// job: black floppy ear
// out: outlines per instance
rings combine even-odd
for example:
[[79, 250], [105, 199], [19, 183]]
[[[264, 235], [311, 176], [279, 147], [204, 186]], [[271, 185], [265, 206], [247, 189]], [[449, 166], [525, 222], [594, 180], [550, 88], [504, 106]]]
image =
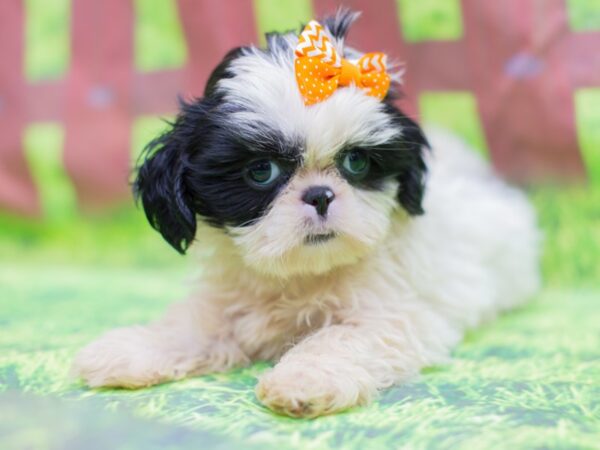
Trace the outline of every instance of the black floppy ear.
[[201, 100], [190, 104], [182, 103], [182, 109], [175, 122], [171, 125], [171, 129], [148, 144], [141, 157], [142, 163], [138, 167], [137, 176], [134, 182], [133, 189], [136, 200], [141, 200], [146, 216], [152, 227], [159, 231], [166, 241], [183, 255], [195, 237], [196, 229], [196, 219], [186, 181], [189, 165], [190, 146], [197, 127], [204, 115], [205, 109]]
[[411, 215], [422, 215], [424, 212], [422, 202], [425, 190], [425, 183], [424, 181], [425, 169], [410, 169], [397, 177], [397, 178], [400, 183], [398, 194], [398, 200], [405, 210]]
[[201, 152], [211, 129], [210, 113], [220, 101], [220, 95], [217, 91], [218, 80], [232, 76], [229, 67], [232, 61], [243, 54], [246, 48], [240, 47], [229, 51], [211, 74], [206, 84], [203, 99], [197, 99], [187, 103], [180, 99], [180, 112], [170, 130], [149, 143], [142, 154], [133, 188], [135, 199], [141, 201], [146, 215], [152, 227], [159, 231], [166, 241], [179, 252], [184, 254], [195, 237], [197, 225], [196, 218], [197, 194], [188, 180], [193, 172], [190, 160], [196, 152]]
[[401, 129], [401, 137], [398, 144], [403, 150], [403, 157], [404, 161], [402, 169], [396, 178], [399, 182], [399, 188], [397, 196], [399, 202], [406, 211], [411, 215], [420, 215], [424, 213], [422, 203], [425, 191], [425, 187], [427, 168], [424, 159], [424, 152], [429, 151], [429, 144], [419, 125], [395, 107], [388, 103], [387, 107], [393, 118], [393, 122]]

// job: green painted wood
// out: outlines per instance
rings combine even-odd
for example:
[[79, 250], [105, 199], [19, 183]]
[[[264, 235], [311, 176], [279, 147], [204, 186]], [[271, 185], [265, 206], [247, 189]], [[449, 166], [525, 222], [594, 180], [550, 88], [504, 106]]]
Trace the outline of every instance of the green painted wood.
[[398, 11], [399, 19], [402, 25], [402, 31], [405, 39], [410, 42], [416, 42], [434, 40], [458, 40], [463, 36], [463, 32], [460, 0], [396, 0]]
[[579, 143], [589, 180], [600, 187], [600, 88], [590, 88], [588, 89], [581, 89], [575, 92], [575, 105], [576, 121]]
[[37, 81], [62, 78], [68, 70], [70, 62], [70, 35], [69, 31], [71, 10], [71, 0], [25, 0], [25, 28], [24, 73], [29, 81]]
[[135, 13], [134, 50], [135, 67], [143, 72], [182, 67], [187, 61], [187, 48], [181, 27], [180, 18], [175, 0], [134, 0]]
[[26, 127], [24, 133], [24, 148], [28, 164], [40, 196], [45, 219], [54, 222], [63, 222], [71, 220], [76, 213], [77, 208], [75, 191], [64, 166], [63, 156], [64, 144], [64, 130], [60, 123], [52, 122], [32, 123]]
[[422, 123], [429, 124], [452, 131], [463, 139], [483, 156], [487, 159], [489, 158], [488, 149], [479, 116], [477, 105], [477, 100], [473, 94], [467, 91], [438, 91], [436, 92], [423, 92], [419, 98], [419, 105]]
[[311, 0], [254, 0], [255, 13], [260, 42], [264, 44], [264, 34], [268, 32], [277, 31], [298, 31], [302, 25], [313, 19], [313, 12]]
[[569, 18], [570, 25], [572, 30], [580, 32], [589, 31], [600, 31], [600, 0], [566, 0], [566, 2]]

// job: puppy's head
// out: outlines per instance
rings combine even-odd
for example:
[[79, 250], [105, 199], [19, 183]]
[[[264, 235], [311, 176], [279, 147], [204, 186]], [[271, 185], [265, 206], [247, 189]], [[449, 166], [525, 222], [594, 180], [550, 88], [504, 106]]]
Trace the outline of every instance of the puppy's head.
[[[182, 105], [180, 113], [169, 131], [149, 144], [134, 186], [135, 193], [142, 202], [149, 221], [177, 251], [184, 253], [195, 238], [197, 229], [201, 243], [203, 226], [218, 228], [235, 247], [246, 264], [263, 273], [282, 277], [304, 273], [323, 273], [336, 267], [354, 263], [378, 246], [386, 237], [395, 211], [401, 209], [409, 215], [421, 214], [425, 169], [422, 152], [427, 143], [419, 127], [393, 106], [389, 97], [381, 101], [352, 86], [340, 88], [328, 99], [310, 106], [304, 104], [294, 77], [294, 50], [298, 38], [295, 34], [267, 35], [267, 50], [248, 47], [235, 49], [228, 54], [210, 76], [203, 98]], [[325, 27], [338, 51], [347, 59], [361, 57], [357, 51], [343, 47], [344, 37], [356, 14], [341, 13], [325, 21]]]

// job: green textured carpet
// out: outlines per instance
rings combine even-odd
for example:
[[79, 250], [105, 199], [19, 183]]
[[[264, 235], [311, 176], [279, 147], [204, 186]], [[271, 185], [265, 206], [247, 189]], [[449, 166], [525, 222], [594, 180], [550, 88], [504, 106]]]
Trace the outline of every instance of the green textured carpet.
[[115, 269], [33, 266], [24, 264], [0, 265], [0, 449], [49, 448], [253, 448], [341, 449], [390, 448], [592, 448], [600, 444], [600, 315], [597, 311], [600, 291], [581, 289], [554, 289], [545, 291], [527, 307], [509, 314], [469, 335], [456, 351], [453, 364], [426, 371], [421, 380], [389, 390], [372, 406], [317, 420], [296, 420], [275, 416], [257, 403], [253, 391], [256, 376], [265, 368], [264, 364], [222, 375], [202, 377], [138, 391], [116, 390], [92, 391], [67, 379], [67, 368], [76, 349], [111, 327], [151, 320], [159, 315], [166, 305], [186, 293], [186, 269], [121, 268]]

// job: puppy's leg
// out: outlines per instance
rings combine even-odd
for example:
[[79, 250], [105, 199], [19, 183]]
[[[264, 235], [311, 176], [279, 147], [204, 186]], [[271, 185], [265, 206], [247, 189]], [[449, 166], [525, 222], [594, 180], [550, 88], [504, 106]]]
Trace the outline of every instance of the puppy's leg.
[[260, 401], [274, 411], [296, 417], [313, 417], [346, 409], [356, 405], [368, 403], [378, 390], [408, 379], [418, 373], [422, 367], [446, 361], [450, 348], [459, 340], [459, 333], [434, 314], [423, 311], [395, 316], [392, 312], [388, 317], [379, 319], [359, 318], [321, 329], [298, 344], [285, 354], [276, 366], [261, 377], [255, 391]]
[[192, 375], [221, 371], [248, 363], [248, 359], [233, 340], [227, 323], [223, 323], [219, 310], [213, 305], [191, 301], [175, 304], [161, 320], [146, 326], [136, 326], [121, 328], [110, 331], [81, 350], [75, 359], [72, 370], [73, 374], [81, 378], [91, 387], [108, 386], [134, 388], [147, 386]]

